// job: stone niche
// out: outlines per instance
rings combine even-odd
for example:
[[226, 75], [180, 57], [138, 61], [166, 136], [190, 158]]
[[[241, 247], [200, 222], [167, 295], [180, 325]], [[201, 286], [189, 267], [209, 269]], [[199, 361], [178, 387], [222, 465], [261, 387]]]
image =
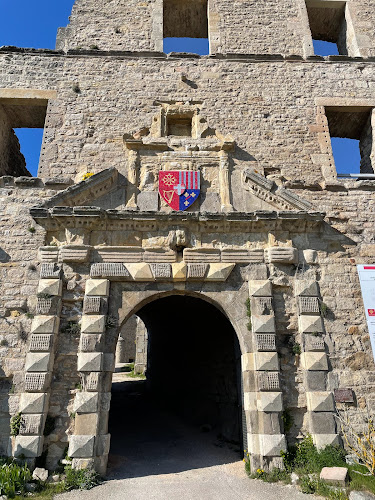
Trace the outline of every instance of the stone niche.
[[132, 135], [126, 134], [123, 139], [127, 153], [128, 167], [128, 191], [126, 203], [126, 208], [149, 212], [161, 210], [168, 213], [170, 209], [165, 202], [160, 201], [158, 191], [158, 171], [179, 170], [196, 171], [200, 172], [201, 194], [198, 200], [187, 211], [226, 212], [233, 210], [230, 192], [231, 158], [235, 145], [234, 140], [230, 137], [224, 137], [208, 126], [206, 119], [201, 114], [201, 109], [202, 102], [189, 102], [188, 104], [180, 102], [161, 102], [158, 114], [154, 116], [151, 127], [144, 128]]

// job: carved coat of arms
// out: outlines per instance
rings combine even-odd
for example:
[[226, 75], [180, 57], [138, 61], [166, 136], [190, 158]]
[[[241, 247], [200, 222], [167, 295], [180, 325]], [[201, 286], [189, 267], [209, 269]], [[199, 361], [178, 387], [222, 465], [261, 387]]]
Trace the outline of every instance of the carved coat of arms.
[[159, 194], [174, 211], [183, 211], [189, 208], [193, 204], [200, 194], [200, 171], [161, 171], [159, 174]]

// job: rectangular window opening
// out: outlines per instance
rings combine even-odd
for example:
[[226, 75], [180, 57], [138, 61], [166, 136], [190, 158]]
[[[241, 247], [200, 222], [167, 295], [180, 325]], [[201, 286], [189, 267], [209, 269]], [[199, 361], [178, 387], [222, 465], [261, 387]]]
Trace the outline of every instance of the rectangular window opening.
[[208, 29], [208, 0], [191, 0], [187, 2], [184, 0], [163, 0], [163, 30], [164, 52], [183, 52], [196, 53], [202, 55], [209, 54]]
[[181, 117], [167, 116], [167, 135], [170, 136], [188, 137], [192, 137], [192, 118], [186, 117]]
[[374, 167], [372, 161], [372, 154], [373, 142], [371, 120], [372, 108], [364, 107], [326, 107], [326, 113], [330, 134], [332, 148], [337, 174], [342, 176], [352, 174], [374, 174]]
[[42, 128], [18, 128], [13, 130], [18, 139], [20, 147], [20, 152], [23, 156], [25, 161], [25, 166], [27, 170], [31, 176], [36, 177], [38, 172], [38, 168], [42, 144], [44, 129]]
[[332, 42], [328, 42], [320, 40], [314, 40], [313, 38], [313, 43], [314, 51], [315, 55], [323, 56], [336, 55], [340, 55], [339, 52], [337, 44]]
[[347, 38], [346, 5], [346, 1], [306, 0], [306, 4], [310, 29], [313, 41], [315, 55], [320, 55], [324, 56], [331, 55], [348, 55]]
[[0, 142], [0, 175], [21, 176], [37, 176], [39, 160], [41, 150], [48, 100], [44, 99], [5, 98], [0, 100], [0, 136], [2, 140]]
[[163, 43], [163, 51], [167, 54], [171, 52], [179, 52], [192, 53], [202, 55], [209, 55], [209, 42], [208, 38], [199, 38], [177, 37], [171, 38], [164, 38]]

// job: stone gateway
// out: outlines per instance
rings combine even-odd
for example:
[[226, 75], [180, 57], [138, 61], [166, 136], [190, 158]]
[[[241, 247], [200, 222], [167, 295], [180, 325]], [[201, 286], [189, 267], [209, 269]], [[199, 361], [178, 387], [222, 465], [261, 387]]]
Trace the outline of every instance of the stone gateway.
[[[0, 455], [25, 456], [32, 466], [43, 458], [52, 471], [67, 452], [77, 469], [91, 466], [105, 475], [111, 441], [108, 426], [117, 340], [139, 346], [138, 366], [153, 384], [169, 385], [157, 363], [164, 351], [175, 374], [197, 361], [207, 382], [190, 386], [170, 381], [175, 397], [198, 395], [191, 404], [220, 420], [224, 437], [235, 438], [249, 454], [252, 468], [282, 467], [280, 452], [308, 433], [318, 447], [341, 442], [335, 418], [336, 406], [347, 405], [353, 423], [360, 425], [359, 410], [375, 411], [375, 369], [356, 266], [375, 262], [375, 145], [375, 0], [283, 0], [234, 2], [230, 0], [122, 0], [112, 1], [76, 0], [68, 27], [59, 29], [56, 51], [0, 47]], [[360, 174], [344, 178], [338, 177], [330, 143], [335, 136], [359, 140]], [[13, 128], [44, 127], [38, 177], [29, 176]], [[185, 53], [163, 54], [163, 37], [209, 38], [210, 54], [202, 57]], [[336, 41], [340, 55], [322, 57], [314, 55], [313, 40]], [[11, 418], [20, 414], [20, 427], [10, 436]], [[352, 398], [336, 396], [348, 388]], [[118, 359], [124, 359], [123, 347], [117, 347]], [[170, 329], [160, 318], [170, 317]]]

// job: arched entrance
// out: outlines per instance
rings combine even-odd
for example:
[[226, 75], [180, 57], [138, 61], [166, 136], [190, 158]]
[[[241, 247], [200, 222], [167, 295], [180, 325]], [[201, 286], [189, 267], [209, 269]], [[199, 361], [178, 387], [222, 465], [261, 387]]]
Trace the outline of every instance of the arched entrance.
[[131, 475], [176, 472], [186, 469], [204, 467], [239, 459], [242, 449], [242, 438], [241, 419], [242, 413], [240, 349], [236, 334], [229, 320], [217, 307], [200, 298], [184, 295], [170, 295], [148, 303], [136, 312], [148, 329], [148, 349], [146, 379], [114, 376], [109, 426], [111, 445], [109, 461], [109, 473]]

